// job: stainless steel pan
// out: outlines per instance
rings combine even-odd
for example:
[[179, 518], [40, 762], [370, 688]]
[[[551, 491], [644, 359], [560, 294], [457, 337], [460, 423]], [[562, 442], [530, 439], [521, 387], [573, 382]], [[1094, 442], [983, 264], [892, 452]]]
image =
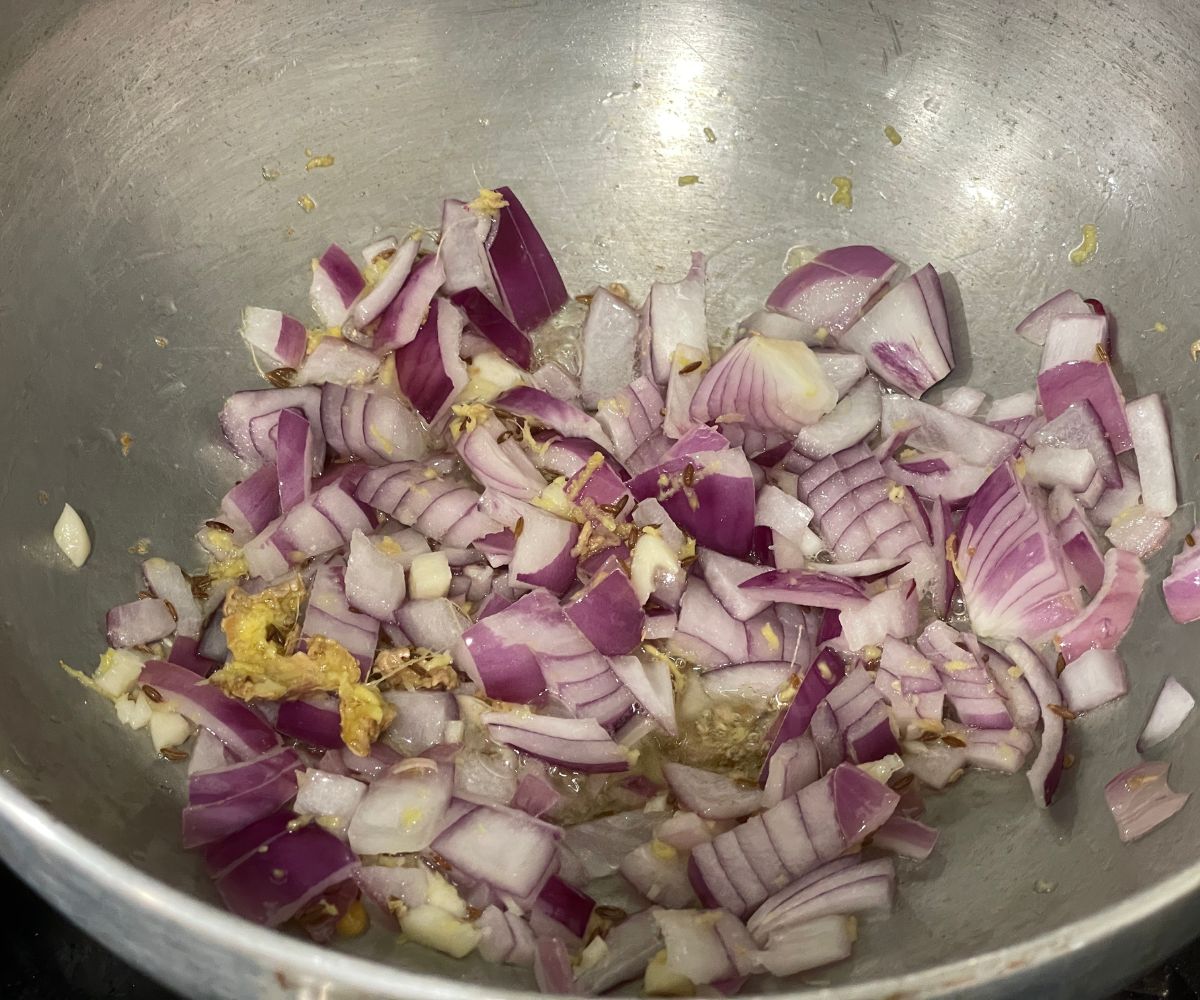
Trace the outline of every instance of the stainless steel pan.
[[[186, 557], [191, 527], [235, 476], [213, 419], [220, 398], [249, 379], [234, 329], [242, 303], [303, 307], [306, 260], [332, 238], [359, 245], [376, 233], [436, 221], [439, 195], [509, 182], [533, 211], [575, 292], [601, 277], [635, 287], [680, 273], [692, 246], [712, 253], [710, 314], [719, 328], [750, 309], [777, 280], [788, 247], [865, 241], [950, 272], [961, 365], [955, 377], [1003, 392], [1027, 386], [1037, 358], [1010, 330], [1047, 292], [1069, 284], [1114, 309], [1126, 389], [1164, 388], [1172, 403], [1183, 495], [1195, 495], [1196, 379], [1187, 346], [1197, 337], [1200, 12], [1189, 3], [897, 1], [792, 3], [454, 0], [439, 3], [173, 0], [0, 1], [0, 395], [6, 420], [0, 474], [0, 851], [28, 880], [93, 934], [190, 996], [499, 998], [529, 989], [520, 977], [371, 938], [351, 958], [243, 924], [217, 910], [197, 860], [177, 847], [179, 768], [150, 758], [144, 735], [126, 731], [55, 664], [90, 665], [100, 648], [102, 612], [135, 587], [139, 537], [155, 552]], [[1024, 780], [973, 775], [932, 807], [945, 836], [933, 861], [904, 875], [900, 907], [889, 922], [867, 924], [854, 965], [829, 971], [826, 986], [769, 985], [815, 997], [1098, 996], [1193, 935], [1200, 906], [1200, 815], [1195, 804], [1140, 844], [1119, 845], [1100, 793], [1105, 780], [1133, 760], [1132, 739], [1165, 672], [1194, 679], [1197, 630], [1168, 627], [1160, 596], [1152, 590], [1127, 645], [1135, 689], [1127, 701], [1071, 729], [1078, 764], [1052, 810], [1035, 812]], [[83, 571], [71, 571], [53, 549], [49, 531], [64, 499], [82, 510], [95, 535], [96, 553]], [[1177, 788], [1200, 788], [1200, 729], [1192, 727], [1167, 748]], [[1083, 268], [1066, 261], [1084, 222], [1099, 226], [1100, 254]], [[853, 211], [829, 205], [833, 175], [854, 178]], [[305, 149], [336, 155], [334, 168], [305, 173]], [[127, 458], [116, 443], [123, 431], [135, 437]]]

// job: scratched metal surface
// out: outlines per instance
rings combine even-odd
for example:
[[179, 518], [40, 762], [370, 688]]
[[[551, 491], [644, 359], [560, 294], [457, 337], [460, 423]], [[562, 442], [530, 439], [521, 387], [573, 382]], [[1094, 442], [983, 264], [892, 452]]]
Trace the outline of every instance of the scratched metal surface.
[[[714, 337], [764, 297], [788, 248], [865, 241], [946, 270], [961, 363], [957, 376], [1005, 392], [1028, 386], [1037, 358], [1009, 331], [1029, 307], [1064, 284], [1101, 298], [1116, 312], [1125, 389], [1164, 388], [1173, 403], [1183, 494], [1193, 496], [1197, 392], [1188, 353], [1197, 291], [1198, 14], [1176, 3], [809, 2], [368, 3], [62, 0], [36, 5], [0, 0], [0, 331], [6, 355], [0, 378], [8, 445], [0, 457], [0, 771], [0, 850], [20, 872], [105, 942], [191, 996], [500, 997], [531, 985], [515, 972], [448, 962], [377, 936], [356, 944], [354, 960], [241, 924], [190, 898], [212, 899], [197, 862], [177, 849], [178, 769], [149, 759], [144, 735], [125, 732], [54, 664], [95, 660], [104, 610], [135, 588], [140, 537], [156, 552], [188, 561], [190, 530], [235, 476], [212, 419], [222, 397], [251, 379], [233, 330], [244, 302], [303, 310], [308, 258], [332, 238], [356, 246], [377, 233], [436, 221], [439, 195], [505, 182], [523, 194], [576, 292], [618, 278], [634, 288], [680, 273], [692, 246], [712, 254], [710, 312]], [[947, 831], [934, 861], [902, 873], [899, 912], [886, 924], [867, 921], [856, 960], [813, 983], [753, 984], [818, 997], [1100, 995], [1191, 937], [1200, 903], [1200, 827], [1194, 805], [1142, 844], [1119, 846], [1099, 795], [1104, 780], [1134, 760], [1130, 741], [1164, 672], [1193, 673], [1195, 631], [1165, 628], [1161, 598], [1152, 591], [1128, 644], [1134, 694], [1071, 732], [1078, 765], [1054, 809], [1035, 813], [1023, 780], [973, 776], [932, 806]], [[91, 563], [73, 573], [53, 551], [49, 530], [64, 499], [81, 509], [96, 539]], [[1189, 730], [1169, 752], [1177, 788], [1200, 785], [1200, 736]], [[1099, 225], [1100, 253], [1082, 269], [1066, 261], [1084, 222]], [[853, 211], [829, 205], [832, 175], [854, 178]], [[305, 148], [336, 155], [334, 168], [305, 174]], [[319, 207], [305, 215], [295, 201], [307, 192]], [[116, 443], [123, 431], [135, 437], [127, 458]], [[888, 124], [904, 137], [894, 148], [882, 134]]]

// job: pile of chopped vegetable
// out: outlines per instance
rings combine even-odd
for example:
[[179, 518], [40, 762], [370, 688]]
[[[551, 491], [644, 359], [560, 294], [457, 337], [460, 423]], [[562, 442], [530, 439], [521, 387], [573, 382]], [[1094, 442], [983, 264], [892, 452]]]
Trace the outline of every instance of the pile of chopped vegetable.
[[[939, 833], [920, 821], [925, 799], [972, 769], [1027, 775], [1037, 807], [1050, 806], [1070, 765], [1071, 728], [1129, 687], [1119, 652], [1147, 579], [1143, 561], [1163, 545], [1178, 501], [1166, 420], [1157, 395], [1126, 401], [1113, 367], [1112, 325], [1102, 305], [1066, 290], [1034, 310], [1015, 331], [1043, 348], [1034, 389], [1001, 399], [958, 387], [935, 406], [920, 398], [955, 368], [940, 275], [928, 264], [901, 278], [898, 262], [869, 245], [830, 249], [788, 274], [722, 353], [711, 346], [703, 254], [678, 283], [653, 283], [639, 308], [621, 285], [593, 289], [576, 339], [561, 336], [568, 293], [545, 243], [515, 194], [503, 187], [468, 202], [445, 200], [440, 231], [376, 241], [356, 260], [335, 244], [312, 263], [313, 327], [272, 309], [247, 308], [241, 332], [271, 386], [234, 393], [219, 414], [224, 435], [248, 471], [197, 535], [209, 565], [196, 575], [158, 557], [144, 562], [145, 592], [108, 613], [108, 648], [89, 684], [168, 759], [188, 762], [183, 844], [200, 852], [228, 909], [262, 925], [296, 924], [320, 942], [380, 925], [447, 954], [530, 967], [543, 992], [598, 994], [635, 979], [652, 995], [683, 995], [708, 985], [729, 996], [754, 974], [792, 975], [849, 957], [859, 915], [891, 907], [899, 857], [918, 864], [934, 851]], [[1105, 789], [1122, 840], [1140, 837], [1184, 806], [1161, 763], [1138, 763]], [[1200, 619], [1200, 553], [1190, 538], [1162, 587], [1177, 621]], [[1167, 740], [1192, 709], [1192, 696], [1169, 679], [1136, 750]], [[553, 339], [532, 335], [555, 316]]]

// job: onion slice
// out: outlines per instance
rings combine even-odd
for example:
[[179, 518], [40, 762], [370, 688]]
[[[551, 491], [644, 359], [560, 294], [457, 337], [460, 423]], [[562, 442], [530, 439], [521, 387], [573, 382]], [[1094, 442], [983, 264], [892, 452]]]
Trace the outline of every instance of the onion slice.
[[1122, 841], [1129, 842], [1140, 838], [1180, 811], [1190, 796], [1173, 792], [1167, 783], [1168, 764], [1164, 762], [1143, 762], [1117, 775], [1105, 787], [1105, 797]]
[[1164, 682], [1148, 719], [1136, 743], [1137, 752], [1142, 753], [1171, 737], [1189, 716], [1195, 705], [1194, 698], [1174, 676], [1168, 676]]

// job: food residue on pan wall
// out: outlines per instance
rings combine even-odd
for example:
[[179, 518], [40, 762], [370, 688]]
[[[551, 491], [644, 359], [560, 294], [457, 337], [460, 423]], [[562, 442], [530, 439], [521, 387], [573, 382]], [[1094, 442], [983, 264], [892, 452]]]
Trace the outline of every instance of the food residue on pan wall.
[[681, 187], [694, 185], [700, 183], [700, 176], [693, 174], [689, 174], [687, 175], [680, 175], [677, 179], [677, 184]]
[[1072, 264], [1081, 265], [1092, 259], [1098, 250], [1098, 231], [1095, 224], [1085, 224], [1082, 228], [1082, 235], [1080, 243], [1069, 252], [1069, 259]]
[[281, 176], [281, 172], [278, 168], [270, 167], [264, 164], [261, 168], [261, 176], [266, 181], [273, 181], [277, 179]]
[[307, 161], [305, 167], [306, 172], [316, 169], [326, 168], [334, 165], [336, 159], [332, 154], [314, 155], [310, 150], [306, 150]]
[[121, 450], [123, 456], [128, 456], [132, 443], [133, 445], [134, 439], [128, 432], [124, 432], [119, 436], [118, 440]]
[[169, 342], [167, 338], [162, 336], [157, 336], [153, 339], [156, 345], [161, 348], [165, 348], [168, 346]]
[[892, 145], [899, 145], [902, 141], [902, 137], [898, 131], [891, 125], [886, 125], [883, 130], [884, 133]]
[[712, 128], [706, 126], [703, 130], [704, 137], [708, 143], [714, 143], [718, 140], [716, 134]]
[[835, 189], [835, 191], [830, 200], [833, 205], [848, 209], [852, 208], [853, 201], [852, 186], [852, 180], [845, 176], [836, 176], [831, 179]]
[[306, 213], [310, 213], [316, 209], [317, 204], [313, 198], [307, 194], [303, 194], [297, 198], [297, 203]]
[[1153, 331], [1157, 333], [1163, 333], [1167, 332], [1168, 328], [1166, 324], [1160, 321], [1156, 321], [1153, 325]]
[[1190, 346], [1190, 354], [1193, 362], [1197, 361], [1200, 356], [1200, 340], [1195, 340]]
[[128, 550], [131, 554], [140, 555], [145, 555], [150, 551], [151, 543], [150, 538], [139, 538]]

